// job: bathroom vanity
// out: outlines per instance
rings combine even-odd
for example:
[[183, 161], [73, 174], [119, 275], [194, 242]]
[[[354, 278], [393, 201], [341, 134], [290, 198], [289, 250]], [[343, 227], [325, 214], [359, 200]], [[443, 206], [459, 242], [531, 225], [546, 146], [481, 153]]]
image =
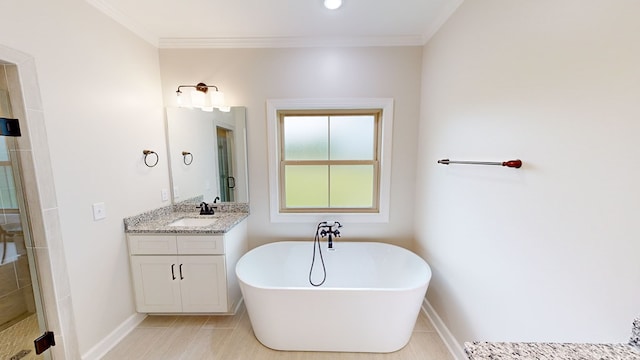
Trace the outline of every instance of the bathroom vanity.
[[248, 212], [218, 212], [213, 216], [200, 216], [196, 213], [164, 210], [156, 213], [149, 213], [124, 220], [137, 311], [143, 313], [234, 313], [241, 299], [241, 295], [235, 272], [235, 265], [248, 248], [246, 219]]
[[[246, 107], [233, 107], [228, 111], [204, 112], [196, 109], [166, 108], [166, 123], [173, 205], [151, 211], [124, 219], [125, 230], [137, 311], [141, 313], [185, 314], [204, 313], [233, 314], [240, 303], [241, 294], [235, 272], [236, 263], [248, 248], [246, 219], [249, 215], [247, 171], [246, 124]], [[197, 205], [206, 200], [215, 210], [215, 215], [199, 214]]]

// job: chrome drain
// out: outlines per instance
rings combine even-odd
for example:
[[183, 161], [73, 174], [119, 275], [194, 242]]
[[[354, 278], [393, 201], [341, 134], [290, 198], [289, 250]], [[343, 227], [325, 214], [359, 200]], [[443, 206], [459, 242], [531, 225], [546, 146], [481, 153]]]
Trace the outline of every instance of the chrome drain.
[[21, 350], [21, 351], [12, 356], [9, 360], [19, 360], [23, 358], [28, 355], [31, 351], [32, 350]]

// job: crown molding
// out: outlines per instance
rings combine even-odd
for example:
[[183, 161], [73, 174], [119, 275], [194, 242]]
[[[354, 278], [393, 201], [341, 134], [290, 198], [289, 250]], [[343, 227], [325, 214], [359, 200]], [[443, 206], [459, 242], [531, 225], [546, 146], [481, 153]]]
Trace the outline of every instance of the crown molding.
[[440, 8], [437, 15], [432, 23], [427, 29], [423, 37], [423, 45], [427, 43], [438, 31], [447, 21], [464, 1], [465, 0], [449, 0], [444, 3]]
[[152, 34], [130, 18], [108, 4], [101, 0], [85, 0], [91, 5], [112, 19], [132, 32], [136, 35], [152, 45], [158, 48], [158, 37], [153, 35]]
[[423, 46], [423, 37], [418, 35], [413, 36], [408, 36], [357, 37], [254, 37], [232, 38], [163, 38], [159, 39], [159, 48], [281, 48], [304, 47], [363, 47], [386, 46]]

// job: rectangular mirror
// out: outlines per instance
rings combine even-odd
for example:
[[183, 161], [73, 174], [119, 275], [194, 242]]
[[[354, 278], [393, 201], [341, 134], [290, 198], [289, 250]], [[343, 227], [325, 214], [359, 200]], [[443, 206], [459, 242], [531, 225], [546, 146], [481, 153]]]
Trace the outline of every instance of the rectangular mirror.
[[209, 113], [196, 108], [166, 108], [167, 138], [169, 154], [169, 165], [172, 189], [173, 203], [190, 200], [202, 196], [204, 201], [211, 203], [218, 196], [222, 202], [234, 202], [249, 203], [248, 190], [246, 131], [246, 107], [232, 107], [228, 113], [215, 109]]

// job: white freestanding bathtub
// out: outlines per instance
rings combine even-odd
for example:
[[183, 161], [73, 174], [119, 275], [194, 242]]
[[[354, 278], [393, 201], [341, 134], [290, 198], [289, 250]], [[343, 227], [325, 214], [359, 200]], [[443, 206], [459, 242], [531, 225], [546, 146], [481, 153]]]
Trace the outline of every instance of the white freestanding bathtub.
[[[237, 263], [236, 272], [255, 336], [265, 346], [278, 350], [305, 351], [366, 352], [383, 353], [397, 351], [406, 345], [409, 341], [431, 277], [431, 271], [427, 263], [417, 255], [403, 248], [389, 244], [368, 242], [334, 242], [335, 251], [328, 251], [325, 241], [321, 244], [326, 270], [326, 281], [316, 288], [309, 283], [309, 275], [314, 246], [312, 241], [287, 241], [267, 244], [249, 251]], [[317, 253], [313, 275], [314, 282], [319, 283], [322, 279], [322, 264]]]

